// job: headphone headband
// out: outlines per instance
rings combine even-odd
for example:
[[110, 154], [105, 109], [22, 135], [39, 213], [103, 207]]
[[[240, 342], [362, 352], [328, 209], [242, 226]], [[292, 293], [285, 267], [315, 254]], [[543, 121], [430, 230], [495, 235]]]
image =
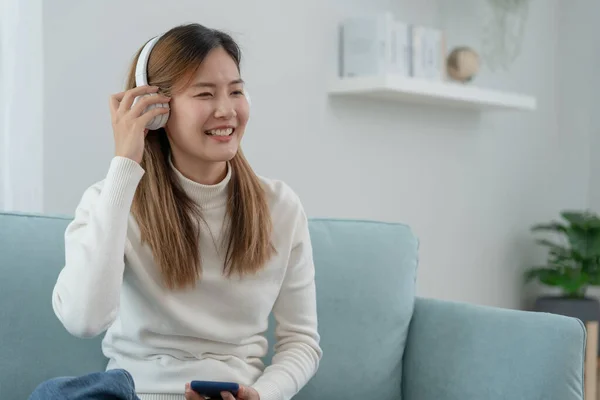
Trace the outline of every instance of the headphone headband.
[[146, 43], [139, 55], [136, 66], [135, 76], [136, 82], [136, 86], [141, 86], [148, 85], [148, 75], [147, 68], [150, 54], [153, 48], [157, 42], [160, 38], [160, 36], [157, 36], [152, 39]]

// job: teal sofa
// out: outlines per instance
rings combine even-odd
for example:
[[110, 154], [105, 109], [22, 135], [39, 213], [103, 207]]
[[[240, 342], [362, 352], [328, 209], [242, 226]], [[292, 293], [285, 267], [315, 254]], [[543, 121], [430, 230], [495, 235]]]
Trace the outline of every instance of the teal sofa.
[[[579, 320], [556, 315], [501, 309], [415, 297], [418, 256], [418, 241], [407, 226], [399, 224], [344, 220], [311, 219], [310, 228], [314, 248], [320, 328], [324, 356], [318, 373], [295, 399], [300, 400], [374, 399], [383, 400], [579, 400], [583, 399], [583, 368], [585, 329]], [[79, 375], [104, 369], [106, 361], [100, 350], [100, 338], [80, 339], [70, 336], [54, 316], [51, 305], [51, 291], [64, 260], [63, 235], [70, 218], [52, 216], [0, 213], [0, 400], [25, 400], [38, 383], [54, 376]]]

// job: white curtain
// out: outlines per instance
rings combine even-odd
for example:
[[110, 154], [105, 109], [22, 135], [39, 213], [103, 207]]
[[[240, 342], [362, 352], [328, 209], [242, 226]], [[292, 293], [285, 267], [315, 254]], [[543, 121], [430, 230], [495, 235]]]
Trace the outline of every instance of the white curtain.
[[28, 212], [43, 212], [43, 51], [42, 0], [0, 0], [0, 94], [0, 170], [0, 210], [6, 210]]

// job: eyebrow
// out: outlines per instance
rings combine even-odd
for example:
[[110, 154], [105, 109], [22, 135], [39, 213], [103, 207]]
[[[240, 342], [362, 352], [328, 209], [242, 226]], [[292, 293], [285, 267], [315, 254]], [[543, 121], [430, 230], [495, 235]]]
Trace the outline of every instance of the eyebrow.
[[[216, 84], [207, 82], [197, 82], [193, 84], [192, 83], [191, 87], [213, 87], [213, 88], [217, 86]], [[244, 83], [243, 79], [237, 79], [230, 82], [229, 81], [229, 85], [241, 84], [245, 84]]]

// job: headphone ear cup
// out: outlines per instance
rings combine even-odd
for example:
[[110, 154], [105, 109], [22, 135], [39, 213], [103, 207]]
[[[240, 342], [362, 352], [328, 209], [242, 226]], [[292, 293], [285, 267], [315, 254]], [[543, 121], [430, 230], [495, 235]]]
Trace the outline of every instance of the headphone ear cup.
[[[169, 118], [170, 112], [159, 115], [154, 117], [146, 124], [146, 128], [150, 130], [156, 130], [161, 128], [165, 126]], [[169, 104], [165, 103], [155, 103], [148, 106], [143, 112], [143, 114], [155, 108], [159, 108], [163, 107], [165, 108], [169, 108]], [[132, 107], [143, 97], [146, 96], [158, 95], [155, 93], [149, 93], [151, 94], [146, 94], [135, 98]]]

